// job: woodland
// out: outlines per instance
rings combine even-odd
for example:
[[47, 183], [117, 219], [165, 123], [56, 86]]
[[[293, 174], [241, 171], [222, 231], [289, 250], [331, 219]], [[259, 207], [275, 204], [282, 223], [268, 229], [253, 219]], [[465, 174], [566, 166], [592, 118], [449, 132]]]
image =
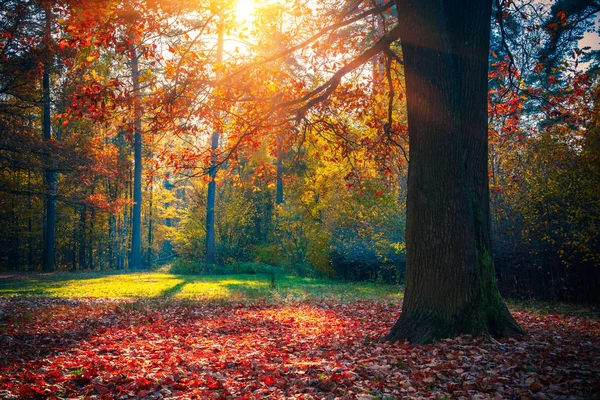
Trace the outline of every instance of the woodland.
[[0, 0], [0, 398], [537, 398], [595, 398], [600, 395], [600, 113], [600, 3], [596, 0], [268, 0]]

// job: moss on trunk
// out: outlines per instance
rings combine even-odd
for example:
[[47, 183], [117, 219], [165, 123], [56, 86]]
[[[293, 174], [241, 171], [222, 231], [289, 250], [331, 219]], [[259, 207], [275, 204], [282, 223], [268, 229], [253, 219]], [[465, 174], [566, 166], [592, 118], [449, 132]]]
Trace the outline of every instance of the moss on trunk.
[[461, 334], [489, 334], [500, 336], [522, 332], [510, 314], [498, 292], [491, 255], [488, 178], [487, 83], [491, 3], [478, 0], [397, 0], [397, 5], [404, 60], [410, 153], [408, 182], [406, 236], [407, 255], [406, 288], [402, 314], [386, 338], [393, 341], [407, 339], [415, 343], [424, 343]]

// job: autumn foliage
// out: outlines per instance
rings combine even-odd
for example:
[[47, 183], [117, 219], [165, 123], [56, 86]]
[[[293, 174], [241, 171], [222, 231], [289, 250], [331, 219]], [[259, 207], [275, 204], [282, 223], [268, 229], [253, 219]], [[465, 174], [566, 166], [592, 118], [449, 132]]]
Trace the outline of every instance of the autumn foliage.
[[[468, 9], [424, 7], [417, 2], [329, 1], [256, 2], [242, 13], [243, 2], [184, 0], [4, 0], [0, 12], [0, 269], [32, 272], [146, 269], [160, 267], [184, 274], [256, 273], [288, 275], [404, 285], [409, 238], [409, 270], [427, 272], [409, 280], [413, 327], [423, 326], [423, 342], [463, 332], [522, 334], [515, 321], [501, 329], [510, 316], [497, 291], [506, 296], [598, 304], [600, 268], [600, 122], [600, 50], [585, 43], [596, 32], [597, 2], [584, 1], [468, 3], [478, 16], [462, 21], [453, 18]], [[461, 336], [426, 347], [380, 341], [398, 315], [398, 306], [381, 302], [273, 304], [263, 301], [223, 305], [152, 301], [2, 299], [0, 397], [94, 396], [191, 397], [492, 397], [598, 396], [598, 322], [593, 318], [515, 312], [516, 321], [530, 336], [499, 340]], [[420, 311], [438, 306], [460, 304], [430, 318]], [[422, 295], [411, 289], [427, 283]]]
[[0, 302], [0, 395], [4, 398], [55, 398], [84, 396], [103, 398], [329, 398], [492, 398], [525, 397], [536, 399], [578, 397], [592, 398], [599, 395], [599, 350], [600, 322], [584, 315], [514, 310], [515, 319], [530, 333], [527, 337], [497, 340], [462, 336], [432, 345], [416, 346], [402, 342], [391, 344], [380, 339], [397, 317], [398, 304], [372, 302], [344, 303], [326, 301], [322, 303], [288, 302], [277, 304], [261, 301], [226, 305], [155, 300], [124, 301], [72, 299], [5, 299]]
[[[51, 196], [46, 176], [49, 171], [57, 175], [55, 264], [58, 269], [127, 269], [132, 246], [134, 138], [138, 119], [143, 143], [143, 173], [140, 238], [145, 268], [177, 258], [176, 269], [202, 272], [205, 254], [205, 200], [211, 165], [216, 165], [216, 268], [226, 271], [232, 262], [262, 262], [296, 273], [402, 282], [405, 262], [405, 204], [409, 155], [404, 62], [396, 27], [397, 11], [391, 4], [367, 1], [352, 6], [320, 1], [314, 3], [256, 4], [242, 13], [237, 2], [157, 1], [97, 1], [10, 0], [3, 3], [0, 36], [2, 84], [0, 155], [3, 204], [0, 255], [3, 268], [36, 270], [40, 268], [47, 214], [44, 208]], [[594, 29], [590, 23], [595, 7], [561, 0], [554, 5], [501, 1], [493, 6], [489, 62], [489, 101], [490, 185], [496, 261], [502, 291], [514, 295], [597, 302], [597, 295], [585, 283], [594, 281], [598, 270], [597, 217], [597, 118], [597, 50], [579, 41]], [[51, 139], [42, 138], [42, 75], [49, 74]], [[212, 151], [209, 137], [216, 131], [222, 133], [218, 147]], [[225, 40], [220, 63], [216, 44], [220, 34]], [[139, 64], [136, 79], [132, 75], [132, 59]], [[139, 98], [134, 94], [134, 79], [140, 88]]]

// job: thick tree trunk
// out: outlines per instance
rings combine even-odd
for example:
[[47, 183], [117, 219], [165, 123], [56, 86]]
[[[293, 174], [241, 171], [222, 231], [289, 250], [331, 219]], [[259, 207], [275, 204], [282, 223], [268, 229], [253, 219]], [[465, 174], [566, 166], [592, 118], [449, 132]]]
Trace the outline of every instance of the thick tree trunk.
[[139, 81], [140, 77], [138, 63], [138, 55], [135, 46], [135, 41], [134, 34], [131, 32], [131, 73], [133, 86], [134, 104], [134, 161], [133, 194], [132, 229], [130, 264], [130, 269], [141, 269], [142, 265], [141, 245], [141, 213], [142, 191], [142, 143], [141, 120], [142, 115], [141, 104], [141, 95]]
[[408, 181], [406, 238], [407, 252], [406, 287], [402, 314], [387, 336], [389, 340], [407, 339], [415, 343], [423, 343], [464, 333], [473, 334], [488, 333], [501, 336], [522, 332], [503, 303], [497, 288], [491, 253], [487, 157], [487, 64], [489, 45], [491, 2], [479, 0], [398, 0], [397, 4], [405, 67], [410, 150]]

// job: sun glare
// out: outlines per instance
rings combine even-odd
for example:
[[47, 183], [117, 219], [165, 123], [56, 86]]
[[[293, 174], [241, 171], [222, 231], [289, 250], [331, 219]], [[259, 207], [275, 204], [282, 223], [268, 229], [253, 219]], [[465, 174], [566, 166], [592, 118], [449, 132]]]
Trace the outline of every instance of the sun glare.
[[238, 0], [235, 8], [236, 20], [241, 21], [249, 22], [253, 19], [252, 13], [256, 6], [256, 3], [252, 0]]

